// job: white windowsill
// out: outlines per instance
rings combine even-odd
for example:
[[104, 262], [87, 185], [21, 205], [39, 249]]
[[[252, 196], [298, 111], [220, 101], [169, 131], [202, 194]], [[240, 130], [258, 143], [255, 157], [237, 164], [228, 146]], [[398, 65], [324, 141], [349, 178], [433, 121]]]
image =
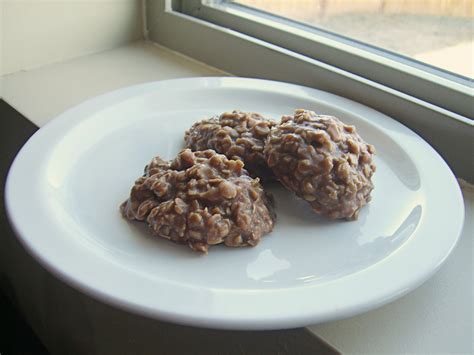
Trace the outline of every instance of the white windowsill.
[[80, 103], [92, 97], [127, 86], [152, 81], [184, 77], [209, 76], [226, 76], [230, 74], [196, 61], [153, 43], [145, 42], [136, 42], [131, 44], [106, 51], [40, 67], [32, 70], [16, 72], [3, 77], [3, 99], [38, 126], [42, 126], [61, 112]]
[[[310, 330], [344, 353], [393, 353], [408, 352], [412, 353], [449, 352], [472, 353], [472, 288], [473, 274], [472, 267], [474, 199], [474, 188], [466, 185], [463, 189], [466, 207], [466, 220], [464, 230], [458, 245], [446, 263], [436, 275], [419, 288], [401, 299], [379, 309], [348, 319], [309, 327]], [[143, 82], [191, 76], [223, 76], [228, 74], [151, 43], [140, 42], [103, 52], [4, 76], [2, 93], [3, 99], [36, 124], [42, 126], [61, 112], [89, 98], [118, 88]]]

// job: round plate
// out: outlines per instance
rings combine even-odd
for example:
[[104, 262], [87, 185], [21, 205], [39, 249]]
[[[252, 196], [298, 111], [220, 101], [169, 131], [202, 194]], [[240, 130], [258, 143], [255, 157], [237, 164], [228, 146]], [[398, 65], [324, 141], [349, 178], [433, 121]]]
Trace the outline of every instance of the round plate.
[[[168, 321], [197, 326], [233, 329], [272, 329], [297, 327], [354, 315], [390, 302], [418, 286], [437, 270], [455, 246], [463, 223], [464, 211], [461, 192], [453, 175], [439, 155], [416, 134], [391, 118], [355, 102], [324, 92], [299, 86], [269, 81], [237, 78], [191, 78], [150, 83], [126, 88], [92, 99], [62, 114], [37, 132], [20, 151], [9, 173], [6, 189], [7, 212], [17, 235], [32, 255], [57, 276], [88, 294], [127, 310]], [[335, 115], [345, 122], [356, 126], [362, 137], [377, 148], [375, 183], [372, 202], [363, 208], [357, 221], [328, 221], [313, 214], [306, 204], [281, 187], [271, 188], [276, 200], [278, 220], [274, 231], [253, 248], [212, 247], [208, 256], [199, 255], [186, 247], [151, 237], [144, 225], [122, 219], [117, 206], [128, 197], [132, 184], [155, 154], [171, 160], [182, 147], [184, 131], [195, 121], [233, 109], [255, 111], [276, 119], [285, 114], [290, 114], [297, 108], [311, 109], [318, 113]]]

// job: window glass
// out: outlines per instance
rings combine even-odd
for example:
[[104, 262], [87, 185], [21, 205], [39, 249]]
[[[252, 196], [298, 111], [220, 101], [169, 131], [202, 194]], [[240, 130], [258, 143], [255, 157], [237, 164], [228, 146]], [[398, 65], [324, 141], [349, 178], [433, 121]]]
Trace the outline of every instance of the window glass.
[[456, 74], [470, 78], [474, 78], [474, 43], [473, 39], [474, 27], [473, 11], [474, 5], [474, 0], [318, 0], [239, 0], [237, 1], [226, 1], [248, 6], [308, 24], [409, 57]]

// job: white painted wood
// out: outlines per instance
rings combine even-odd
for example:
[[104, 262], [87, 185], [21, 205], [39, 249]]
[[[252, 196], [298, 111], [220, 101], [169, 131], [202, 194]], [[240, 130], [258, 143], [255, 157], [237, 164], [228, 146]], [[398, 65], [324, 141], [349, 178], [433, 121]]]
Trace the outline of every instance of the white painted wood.
[[49, 65], [34, 70], [14, 73], [4, 77], [4, 99], [34, 123], [41, 126], [65, 110], [91, 97], [126, 86], [144, 82], [183, 77], [204, 76], [220, 76], [228, 74], [154, 44], [145, 42], [137, 42], [132, 44], [107, 51], [74, 59], [66, 62]]

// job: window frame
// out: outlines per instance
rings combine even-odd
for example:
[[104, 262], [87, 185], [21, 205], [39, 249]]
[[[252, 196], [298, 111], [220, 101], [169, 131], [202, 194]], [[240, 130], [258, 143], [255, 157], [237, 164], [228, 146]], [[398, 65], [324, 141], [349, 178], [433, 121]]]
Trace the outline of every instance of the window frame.
[[[244, 19], [240, 24], [238, 18], [231, 20], [238, 23], [225, 22], [230, 13], [217, 8], [226, 4], [203, 4], [201, 0], [146, 0], [146, 38], [203, 62], [238, 76], [259, 78], [290, 82], [323, 90], [351, 99], [371, 107], [388, 115], [404, 124], [419, 134], [439, 152], [457, 175], [474, 182], [474, 171], [471, 167], [471, 160], [474, 138], [474, 126], [472, 118], [472, 88], [430, 73], [422, 77], [413, 73], [405, 72], [410, 82], [408, 91], [403, 91], [403, 87], [397, 86], [405, 80], [395, 80], [387, 74], [389, 70], [400, 70], [401, 66], [392, 69], [385, 63], [379, 63], [378, 75], [389, 77], [384, 83], [379, 83], [369, 74], [365, 76], [364, 71], [373, 71], [373, 62], [348, 60], [359, 69], [341, 68], [338, 60], [333, 60], [335, 51], [345, 50], [346, 55], [360, 53], [356, 47], [331, 48], [323, 55], [318, 58], [283, 47], [279, 42], [266, 37], [258, 38], [252, 35], [253, 31], [269, 26], [268, 23], [255, 23], [250, 27], [250, 19]], [[319, 53], [324, 52], [331, 42], [319, 40]], [[434, 99], [444, 101], [442, 105], [430, 102]], [[247, 25], [249, 26], [245, 34], [241, 29]], [[283, 41], [291, 41], [291, 35]], [[470, 114], [464, 115], [457, 112]]]
[[225, 27], [306, 56], [315, 59], [389, 87], [451, 111], [468, 118], [473, 119], [474, 115], [472, 111], [472, 80], [453, 74], [415, 60], [321, 29], [243, 5], [230, 3], [222, 0], [201, 1], [191, 0], [182, 1], [181, 12], [214, 24]]

